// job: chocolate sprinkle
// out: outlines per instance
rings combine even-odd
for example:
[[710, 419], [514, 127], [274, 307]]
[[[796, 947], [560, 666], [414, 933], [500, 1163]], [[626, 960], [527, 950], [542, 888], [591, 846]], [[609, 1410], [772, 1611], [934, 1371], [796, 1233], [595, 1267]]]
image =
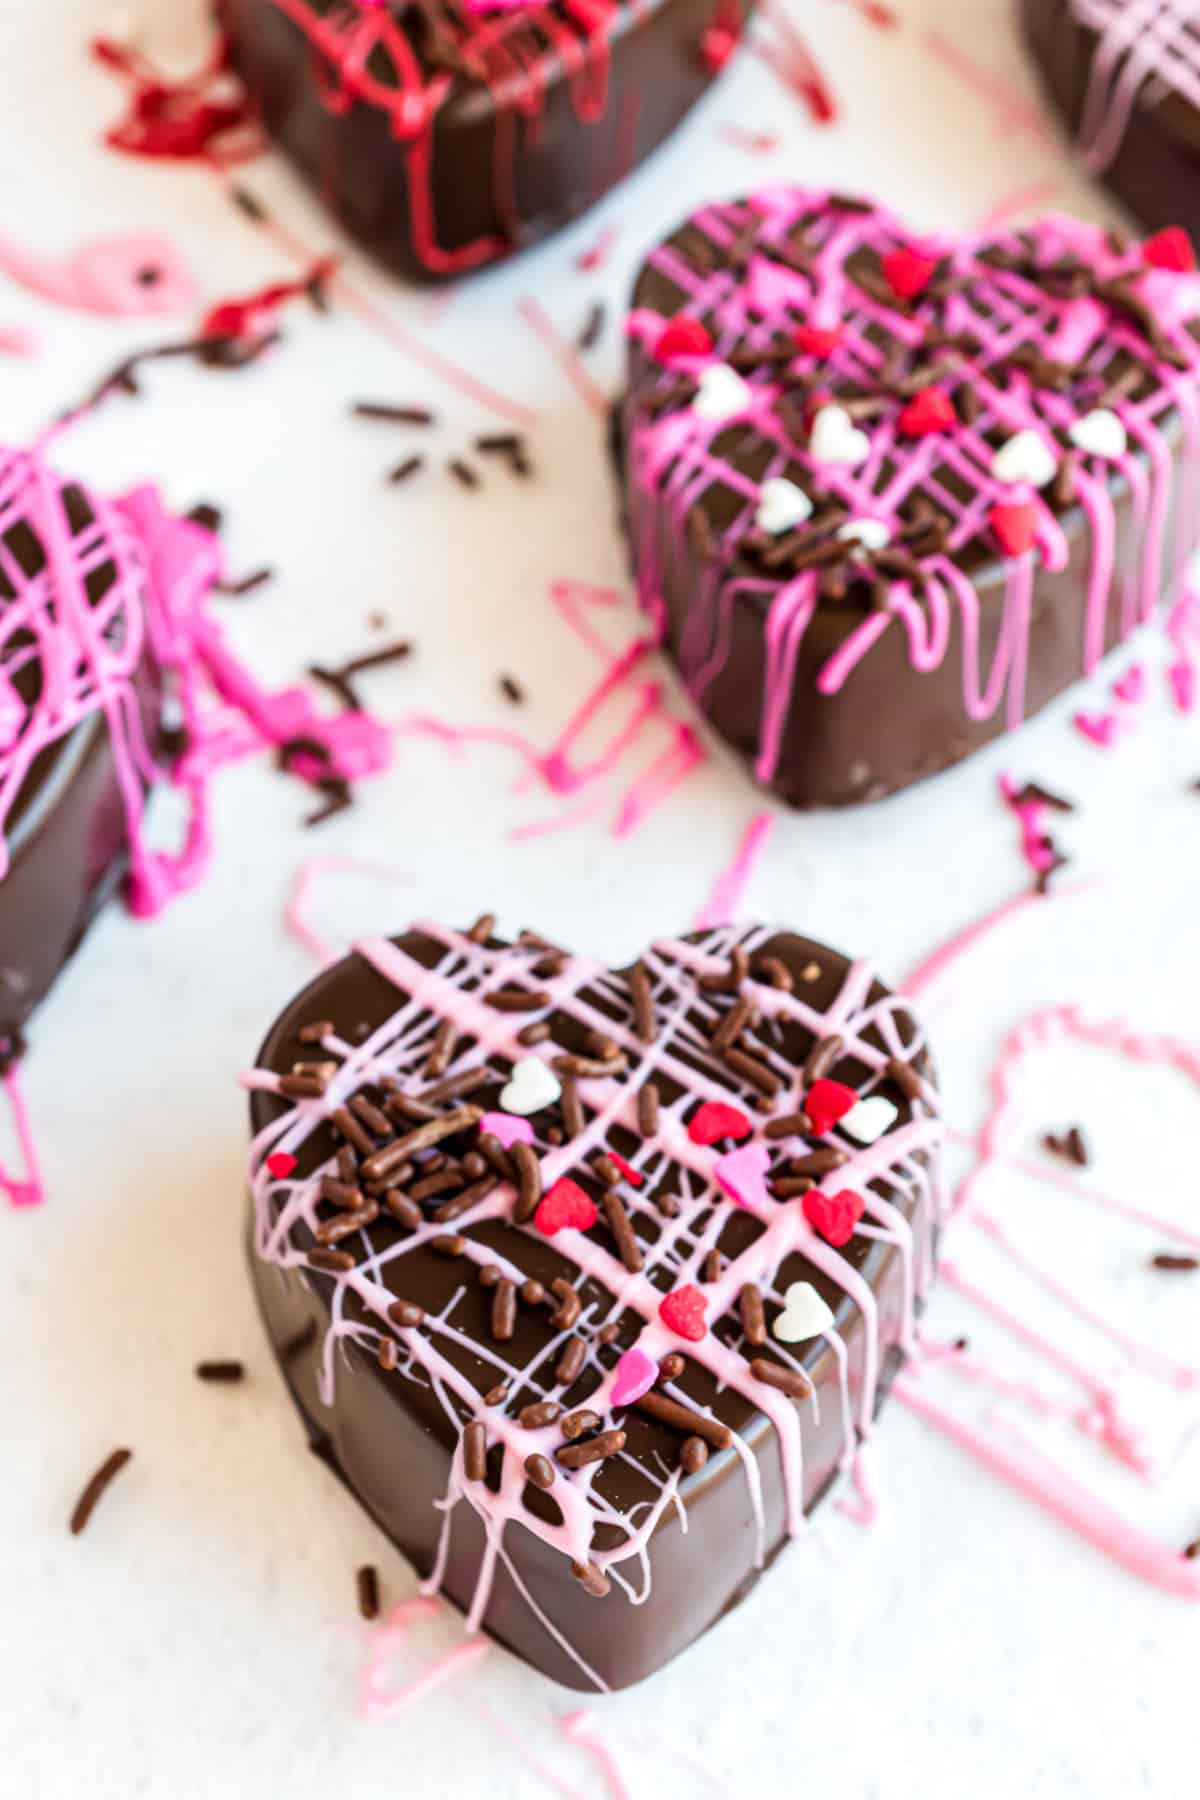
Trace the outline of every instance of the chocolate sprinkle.
[[755, 1284], [747, 1284], [742, 1287], [739, 1297], [739, 1309], [744, 1336], [747, 1343], [755, 1348], [762, 1348], [767, 1342], [767, 1332], [761, 1291]]
[[526, 1459], [524, 1465], [525, 1473], [532, 1484], [537, 1488], [544, 1491], [550, 1489], [554, 1484], [556, 1478], [553, 1466], [546, 1456], [539, 1453], [532, 1453]]
[[70, 1519], [71, 1535], [78, 1536], [85, 1530], [96, 1507], [113, 1480], [132, 1459], [133, 1452], [125, 1447], [114, 1450], [88, 1482], [76, 1503]]
[[1200, 1257], [1163, 1252], [1155, 1255], [1152, 1260], [1152, 1266], [1159, 1271], [1174, 1273], [1194, 1272], [1200, 1268]]
[[356, 1576], [356, 1590], [359, 1613], [364, 1620], [372, 1621], [379, 1617], [380, 1609], [380, 1589], [377, 1569], [372, 1565], [364, 1565], [358, 1569]]
[[799, 1371], [794, 1371], [762, 1358], [751, 1361], [751, 1372], [755, 1379], [797, 1400], [810, 1398], [813, 1393], [813, 1385], [807, 1376]]
[[733, 1434], [729, 1427], [671, 1399], [667, 1396], [652, 1390], [635, 1402], [635, 1410], [689, 1436], [698, 1436], [715, 1449], [724, 1450], [733, 1443]]
[[603, 1197], [602, 1205], [624, 1268], [632, 1274], [640, 1273], [644, 1265], [644, 1258], [625, 1205], [617, 1194], [610, 1192]]
[[468, 1479], [474, 1481], [482, 1481], [486, 1479], [487, 1469], [487, 1444], [486, 1429], [482, 1422], [476, 1420], [469, 1423], [465, 1428], [463, 1435], [464, 1470]]
[[679, 1464], [686, 1474], [696, 1474], [705, 1467], [709, 1459], [709, 1447], [703, 1439], [697, 1436], [690, 1436], [684, 1441], [679, 1454]]
[[240, 1361], [233, 1360], [217, 1361], [203, 1361], [196, 1365], [195, 1374], [198, 1379], [204, 1382], [222, 1384], [237, 1384], [245, 1379], [245, 1367]]
[[581, 1442], [563, 1444], [556, 1449], [555, 1456], [560, 1465], [570, 1470], [576, 1470], [620, 1453], [625, 1447], [627, 1439], [624, 1430], [613, 1429]]

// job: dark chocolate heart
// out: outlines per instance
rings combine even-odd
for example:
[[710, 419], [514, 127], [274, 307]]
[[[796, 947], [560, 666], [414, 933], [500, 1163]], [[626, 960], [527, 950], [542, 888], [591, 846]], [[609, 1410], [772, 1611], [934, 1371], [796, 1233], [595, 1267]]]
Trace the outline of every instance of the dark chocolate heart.
[[[789, 932], [731, 928], [656, 945], [632, 968], [615, 974], [525, 933], [515, 946], [496, 940], [488, 918], [466, 935], [424, 923], [394, 941], [374, 940], [318, 976], [274, 1025], [252, 1074], [254, 1273], [267, 1327], [313, 1441], [424, 1576], [517, 1653], [569, 1687], [621, 1687], [644, 1677], [686, 1646], [743, 1596], [858, 1450], [905, 1347], [933, 1270], [941, 1131], [930, 1056], [906, 1006], [860, 965]], [[861, 1195], [866, 1219], [839, 1250], [812, 1225], [802, 1199], [815, 1190]], [[839, 1082], [872, 1099], [818, 1140], [800, 1106], [815, 1083]], [[828, 1334], [786, 1344], [773, 1335], [790, 1293], [789, 1319], [833, 1318]], [[613, 1390], [636, 1397], [658, 1364], [657, 1384], [630, 1406], [614, 1406]]]
[[1130, 0], [1021, 0], [1024, 29], [1051, 98], [1063, 114], [1088, 172], [1099, 175], [1145, 225], [1155, 230], [1181, 226], [1200, 239], [1200, 189], [1196, 180], [1200, 154], [1200, 24], [1193, 6], [1168, 0], [1149, 14]]
[[[842, 804], [881, 796], [948, 765], [1037, 711], [1148, 617], [1198, 533], [1194, 496], [1174, 467], [1184, 417], [1200, 420], [1200, 277], [1147, 264], [1140, 249], [1065, 218], [983, 240], [916, 240], [885, 210], [841, 196], [781, 188], [702, 210], [648, 259], [630, 313], [630, 383], [620, 422], [628, 525], [641, 597], [709, 721], [750, 759], [757, 779], [794, 805]], [[702, 326], [707, 348], [673, 349], [681, 317]], [[1195, 464], [1200, 433], [1189, 431], [1188, 471]]]
[[127, 865], [131, 829], [140, 822], [146, 757], [157, 742], [160, 684], [150, 660], [145, 610], [148, 572], [136, 529], [123, 510], [55, 477], [35, 456], [0, 450], [0, 1060], [17, 1047], [21, 1029]]
[[422, 280], [458, 276], [535, 242], [581, 214], [633, 170], [669, 135], [710, 84], [734, 47], [754, 0], [735, 0], [714, 33], [711, 0], [554, 0], [549, 5], [497, 8], [450, 0], [388, 0], [383, 6], [345, 6], [341, 0], [217, 0], [233, 62], [261, 108], [264, 122], [351, 232], [399, 272]]

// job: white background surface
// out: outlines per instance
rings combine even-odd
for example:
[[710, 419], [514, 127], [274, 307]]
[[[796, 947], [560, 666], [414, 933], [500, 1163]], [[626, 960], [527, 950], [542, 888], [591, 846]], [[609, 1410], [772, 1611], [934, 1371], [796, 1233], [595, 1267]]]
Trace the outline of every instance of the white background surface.
[[[369, 1727], [354, 1712], [364, 1630], [354, 1615], [353, 1569], [376, 1561], [389, 1602], [411, 1592], [412, 1575], [305, 1448], [251, 1306], [242, 1253], [244, 1107], [232, 1079], [312, 962], [283, 929], [282, 907], [298, 865], [315, 853], [374, 858], [408, 885], [346, 876], [320, 888], [320, 923], [335, 942], [429, 913], [462, 922], [482, 905], [614, 959], [691, 921], [760, 802], [720, 747], [641, 833], [618, 845], [596, 825], [513, 845], [511, 828], [561, 809], [553, 795], [514, 791], [515, 764], [503, 751], [403, 740], [391, 775], [362, 790], [357, 808], [310, 838], [298, 829], [310, 797], [259, 763], [231, 771], [218, 787], [218, 854], [207, 886], [149, 927], [110, 912], [37, 1021], [26, 1080], [51, 1192], [44, 1211], [0, 1216], [6, 1303], [0, 1316], [0, 1794], [25, 1800], [442, 1794], [503, 1800], [553, 1792], [525, 1753], [578, 1796], [604, 1795], [604, 1777], [555, 1723], [577, 1703], [499, 1650], [412, 1713]], [[618, 306], [640, 254], [694, 202], [771, 178], [875, 189], [924, 225], [969, 226], [1009, 191], [1047, 182], [1056, 203], [1104, 214], [1044, 131], [1004, 0], [899, 0], [900, 29], [872, 31], [847, 0], [792, 1], [845, 109], [837, 127], [818, 130], [760, 60], [746, 56], [671, 147], [589, 219], [533, 256], [454, 292], [445, 310], [350, 259], [354, 276], [395, 318], [536, 407], [536, 482], [464, 494], [434, 469], [402, 491], [380, 481], [407, 441], [349, 418], [352, 397], [425, 400], [439, 411], [438, 453], [451, 453], [492, 423], [349, 318], [290, 317], [286, 347], [246, 375], [154, 370], [142, 402], [119, 402], [77, 432], [59, 456], [113, 490], [152, 474], [181, 508], [207, 497], [227, 505], [233, 568], [275, 565], [276, 584], [224, 613], [242, 652], [271, 683], [366, 647], [372, 609], [419, 645], [411, 665], [370, 678], [369, 700], [385, 718], [425, 709], [466, 724], [516, 724], [547, 744], [595, 676], [595, 663], [552, 614], [545, 591], [555, 576], [624, 584], [601, 432], [514, 308], [534, 293], [569, 337], [601, 292]], [[866, 1535], [830, 1505], [746, 1606], [647, 1687], [594, 1703], [633, 1796], [845, 1794], [859, 1800], [1195, 1794], [1198, 1610], [1137, 1585], [895, 1406], [879, 1437], [884, 1516]], [[1196, 1037], [1200, 732], [1156, 700], [1136, 733], [1106, 756], [1070, 730], [1068, 705], [953, 774], [875, 809], [836, 817], [779, 816], [746, 906], [874, 958], [893, 979], [947, 933], [1020, 890], [1026, 875], [994, 784], [1001, 768], [1065, 789], [1083, 808], [1060, 834], [1095, 887], [1023, 916], [929, 998], [952, 1123], [968, 1131], [983, 1117], [985, 1072], [1006, 1030], [1036, 1005], [1076, 999], [1091, 1013]], [[0, 30], [0, 219], [9, 236], [50, 252], [98, 233], [157, 228], [186, 250], [209, 300], [245, 291], [287, 269], [202, 172], [137, 164], [97, 148], [122, 94], [84, 60], [85, 36], [113, 14], [84, 0], [5, 5]], [[1022, 1153], [1044, 1126], [1081, 1120], [1098, 1143], [1097, 1183], [1195, 1221], [1198, 1098], [1179, 1081], [1078, 1058], [1031, 1071]], [[1048, 1259], [1083, 1257], [1089, 1298], [1129, 1329], [1200, 1363], [1195, 1288], [1144, 1272], [1158, 1239], [1001, 1172], [988, 1199]], [[119, 356], [170, 332], [51, 311], [0, 279], [0, 324], [36, 323], [44, 355], [0, 367], [4, 437], [21, 442]], [[1166, 1480], [1152, 1488], [1068, 1450], [1126, 1512], [1180, 1545], [1200, 1531], [1200, 1465], [1181, 1457], [1199, 1411], [1194, 1393], [1158, 1409]], [[955, 1252], [1063, 1342], [1103, 1368], [1112, 1350], [964, 1243]], [[246, 178], [314, 249], [337, 241], [289, 170], [268, 158]], [[79, 1542], [64, 1525], [82, 1481], [117, 1441], [138, 1453]], [[182, 63], [198, 42], [199, 6], [142, 0], [146, 46]], [[1006, 110], [934, 54], [930, 29], [964, 49], [1024, 104]], [[967, 1305], [945, 1291], [933, 1308], [932, 1335], [989, 1340]], [[246, 1359], [243, 1389], [202, 1388], [191, 1365], [217, 1355]], [[574, 259], [610, 219], [621, 234], [603, 277], [578, 274]], [[786, 149], [755, 157], [721, 139], [728, 121], [781, 133]], [[455, 1639], [450, 1614], [412, 1641], [414, 1672]], [[610, 817], [623, 786], [660, 745], [650, 736], [612, 781]], [[502, 669], [529, 690], [520, 716], [496, 694]], [[593, 366], [607, 386], [620, 366], [612, 329]], [[605, 623], [618, 644], [638, 628], [628, 604]], [[1019, 1380], [1032, 1369], [998, 1339], [999, 1362]]]

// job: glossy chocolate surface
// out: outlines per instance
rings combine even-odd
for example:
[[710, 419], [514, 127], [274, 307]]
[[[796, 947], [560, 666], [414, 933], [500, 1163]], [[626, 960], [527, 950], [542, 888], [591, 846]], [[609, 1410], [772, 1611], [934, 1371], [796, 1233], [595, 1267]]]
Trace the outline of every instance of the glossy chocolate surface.
[[[509, 1418], [549, 1394], [570, 1409], [585, 1406], [647, 1316], [614, 1300], [611, 1284], [625, 1281], [604, 1216], [585, 1237], [608, 1254], [608, 1279], [581, 1278], [568, 1243], [512, 1221], [510, 1204], [475, 1224], [471, 1211], [441, 1226], [487, 1248], [473, 1261], [429, 1248], [443, 1194], [422, 1201], [426, 1222], [415, 1235], [387, 1211], [337, 1244], [368, 1276], [370, 1304], [350, 1277], [303, 1266], [314, 1242], [312, 1224], [280, 1209], [344, 1144], [329, 1123], [268, 1141], [295, 1143], [298, 1167], [272, 1188], [261, 1170], [252, 1268], [266, 1325], [312, 1442], [424, 1577], [436, 1567], [445, 1499], [464, 1418], [496, 1419], [481, 1402], [507, 1363], [515, 1370], [499, 1410]], [[778, 1431], [752, 1398], [716, 1381], [680, 1340], [688, 1364], [671, 1392], [729, 1426], [741, 1441], [680, 1482], [688, 1529], [669, 1505], [647, 1541], [645, 1569], [621, 1565], [647, 1599], [635, 1607], [616, 1582], [602, 1599], [586, 1594], [563, 1553], [518, 1518], [508, 1521], [481, 1617], [485, 1629], [545, 1673], [571, 1688], [626, 1687], [664, 1664], [744, 1597], [787, 1541], [789, 1497]], [[932, 1258], [931, 1149], [906, 1162], [904, 1180], [871, 1179], [871, 1196], [887, 1194], [907, 1224], [879, 1237], [860, 1235], [839, 1252], [821, 1243], [825, 1266], [789, 1253], [772, 1282], [811, 1282], [833, 1310], [840, 1345], [818, 1338], [795, 1351], [817, 1394], [798, 1403], [804, 1470], [793, 1519], [814, 1506], [852, 1456], [869, 1360], [879, 1357], [881, 1400]], [[302, 1027], [326, 1020], [347, 1044], [362, 1044], [395, 1015], [398, 1029], [431, 1039], [439, 1014], [405, 1009], [404, 991], [358, 953], [324, 971], [286, 1010], [265, 1041], [257, 1066], [283, 1074], [335, 1051], [300, 1039]], [[658, 1158], [636, 1129], [610, 1124], [603, 1141], [626, 1159], [648, 1160], [645, 1186], [622, 1186], [651, 1283], [664, 1293], [680, 1278], [675, 1232], [689, 1245], [709, 1213], [668, 1151]], [[615, 1548], [679, 1463], [681, 1433], [625, 1407], [605, 1415], [628, 1432], [626, 1454], [603, 1462], [594, 1490], [602, 1513], [592, 1550]], [[544, 1304], [519, 1304], [511, 1342], [493, 1337], [494, 1288], [477, 1279], [489, 1253], [516, 1265], [523, 1280], [571, 1280], [582, 1298], [586, 1366], [564, 1391], [552, 1377], [560, 1342]], [[847, 960], [797, 935], [758, 933], [747, 992], [767, 991], [762, 962], [777, 958], [813, 1016], [823, 1016], [856, 979]], [[384, 1372], [377, 1353], [391, 1296], [419, 1304], [428, 1316], [411, 1341], [434, 1342], [474, 1399], [447, 1405], [446, 1380], [431, 1380], [400, 1343], [400, 1368]], [[755, 1089], [715, 1059], [705, 1043], [712, 1016], [697, 1000], [669, 1036], [704, 1093], [716, 1080], [765, 1143]], [[452, 1510], [440, 1586], [465, 1611], [479, 1594], [485, 1543], [478, 1511], [461, 1498]], [[791, 1113], [818, 1033], [791, 1019], [758, 1027], [777, 1069], [791, 1069], [772, 1111]], [[909, 1013], [867, 975], [847, 1016], [865, 1019], [861, 1043], [879, 1046], [893, 1024], [917, 1046]], [[634, 1021], [623, 978], [599, 971], [578, 989], [624, 1044]], [[414, 984], [454, 960], [439, 929], [419, 927], [397, 939]], [[574, 1003], [541, 1012], [553, 1031], [539, 1052], [593, 1053]], [[719, 1240], [723, 1264], [744, 1254], [763, 1230], [750, 1214], [725, 1204]], [[884, 1079], [879, 1091], [895, 1102], [894, 1132], [930, 1129], [931, 1086], [912, 1101]], [[495, 1030], [478, 1014], [493, 1042], [484, 1059], [491, 1076], [469, 1093], [470, 1106], [496, 1107], [511, 1059], [495, 1052]], [[710, 1321], [713, 1337], [740, 1357], [776, 1359], [780, 1344], [748, 1349], [736, 1311]], [[288, 1116], [289, 1102], [259, 1090], [250, 1101], [255, 1134]], [[876, 1082], [855, 1054], [832, 1054], [828, 1072], [851, 1085]], [[550, 1158], [561, 1109], [553, 1104], [534, 1116], [540, 1158]], [[873, 1318], [828, 1269], [848, 1266], [873, 1293]], [[571, 1175], [602, 1206], [604, 1189], [593, 1174], [594, 1142]], [[554, 1518], [556, 1502], [527, 1485], [522, 1504], [535, 1518]], [[453, 1161], [469, 1153], [479, 1138], [475, 1127], [438, 1144]], [[771, 1144], [775, 1171], [812, 1145], [790, 1137]], [[696, 1108], [666, 1073], [659, 1076], [663, 1107]], [[470, 1031], [460, 1038], [450, 1070], [479, 1063]], [[743, 1459], [751, 1461], [762, 1492], [761, 1536]], [[685, 943], [727, 957], [730, 932]], [[915, 1272], [897, 1248], [910, 1229], [917, 1249]], [[912, 1068], [933, 1080], [927, 1052], [916, 1047]], [[386, 1105], [390, 1090], [374, 1082], [359, 1091]], [[771, 1283], [763, 1282], [768, 1320], [780, 1310]], [[839, 1132], [830, 1137], [853, 1159], [856, 1146]], [[611, 1347], [597, 1337], [607, 1323], [619, 1328]], [[323, 1204], [311, 1219], [336, 1220], [337, 1209]], [[848, 1388], [840, 1392], [839, 1354], [845, 1356]], [[629, 1081], [644, 1077], [631, 1050]], [[588, 1080], [578, 1082], [589, 1119]], [[434, 1113], [466, 1103], [449, 1098]], [[333, 1393], [320, 1393], [323, 1369]]]
[[521, 9], [481, 18], [444, 0], [358, 12], [327, 0], [217, 0], [218, 17], [229, 38], [233, 63], [261, 109], [265, 125], [347, 229], [396, 272], [423, 281], [449, 278], [482, 267], [543, 238], [585, 212], [641, 163], [672, 133], [715, 78], [702, 43], [715, 17], [709, 0], [659, 0]]

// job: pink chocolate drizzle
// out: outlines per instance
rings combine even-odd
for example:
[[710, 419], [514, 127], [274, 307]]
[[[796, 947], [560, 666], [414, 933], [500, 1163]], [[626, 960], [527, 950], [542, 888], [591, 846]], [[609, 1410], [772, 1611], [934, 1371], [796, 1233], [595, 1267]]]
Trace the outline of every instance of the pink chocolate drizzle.
[[[618, 1515], [593, 1489], [594, 1470], [557, 1471], [554, 1491], [562, 1522], [553, 1525], [524, 1508], [525, 1460], [553, 1450], [555, 1427], [531, 1429], [491, 1406], [441, 1352], [438, 1341], [462, 1342], [449, 1313], [413, 1329], [395, 1329], [386, 1316], [392, 1297], [382, 1270], [437, 1233], [433, 1223], [366, 1256], [337, 1279], [325, 1347], [322, 1398], [333, 1404], [337, 1346], [347, 1338], [372, 1352], [382, 1334], [398, 1336], [402, 1371], [423, 1370], [458, 1433], [438, 1562], [423, 1591], [439, 1590], [454, 1507], [469, 1504], [482, 1521], [488, 1545], [466, 1627], [473, 1634], [485, 1615], [497, 1562], [517, 1579], [503, 1539], [516, 1519], [575, 1563], [593, 1562], [636, 1603], [651, 1578], [646, 1546], [664, 1512], [682, 1505], [678, 1472], [646, 1476], [655, 1491], [638, 1518]], [[659, 1070], [680, 1083], [684, 1096], [662, 1111], [658, 1133], [629, 1158], [634, 1170], [652, 1175], [666, 1157], [680, 1172], [680, 1214], [659, 1234], [653, 1253], [678, 1287], [694, 1279], [734, 1205], [714, 1179], [715, 1152], [692, 1142], [682, 1122], [691, 1099], [730, 1100], [733, 1091], [678, 1058], [675, 1046], [698, 1011], [718, 1016], [694, 978], [724, 968], [733, 943], [742, 942], [750, 954], [772, 934], [760, 928], [750, 932], [716, 931], [698, 944], [666, 940], [644, 956], [660, 1028], [654, 1044], [645, 1047], [616, 1017], [629, 1006], [624, 982], [600, 965], [572, 957], [561, 974], [545, 982], [550, 1006], [607, 1031], [632, 1060], [628, 1080], [594, 1079], [584, 1084], [589, 1115], [584, 1131], [563, 1147], [536, 1144], [545, 1189], [604, 1141], [607, 1125], [635, 1120], [637, 1087]], [[437, 966], [428, 970], [387, 940], [365, 940], [356, 952], [405, 996], [397, 1012], [360, 1047], [330, 1036], [323, 1047], [341, 1063], [321, 1100], [300, 1101], [258, 1135], [250, 1153], [258, 1255], [284, 1269], [303, 1267], [307, 1257], [293, 1233], [316, 1224], [322, 1168], [306, 1179], [273, 1179], [265, 1161], [277, 1149], [295, 1154], [326, 1116], [364, 1085], [386, 1077], [406, 1089], [421, 1080], [430, 1016], [454, 1022], [462, 1045], [447, 1075], [477, 1064], [481, 1057], [519, 1060], [521, 1020], [488, 1008], [478, 996], [523, 968], [527, 949], [487, 949], [442, 926], [423, 924], [416, 928], [445, 948]], [[827, 1180], [863, 1193], [867, 1210], [863, 1228], [896, 1246], [904, 1273], [902, 1317], [884, 1329], [872, 1293], [849, 1263], [813, 1232], [799, 1203], [749, 1199], [764, 1233], [704, 1289], [710, 1321], [734, 1309], [743, 1284], [757, 1283], [770, 1307], [783, 1303], [775, 1279], [786, 1258], [799, 1251], [834, 1281], [863, 1316], [866, 1349], [857, 1417], [843, 1378], [844, 1469], [854, 1464], [858, 1441], [871, 1435], [882, 1353], [893, 1343], [914, 1349], [916, 1308], [932, 1276], [932, 1229], [940, 1207], [935, 1164], [942, 1134], [933, 1091], [925, 1088], [912, 1120], [865, 1147], [845, 1139], [848, 1162]], [[894, 997], [871, 1001], [871, 970], [856, 963], [826, 1014], [794, 994], [748, 981], [764, 1017], [794, 1017], [819, 1039], [836, 1033], [871, 1075], [862, 1092], [872, 1092], [889, 1055], [910, 1062], [924, 1046], [919, 1029], [910, 1038], [906, 1006]], [[765, 1413], [776, 1428], [784, 1471], [787, 1531], [795, 1536], [803, 1527], [803, 1430], [796, 1404], [755, 1377], [744, 1355], [709, 1332], [687, 1354]], [[558, 1244], [586, 1275], [644, 1321], [636, 1345], [657, 1362], [678, 1342], [659, 1316], [660, 1290], [586, 1234], [560, 1232]], [[482, 1419], [504, 1458], [498, 1493], [465, 1478], [460, 1419]], [[504, 1182], [458, 1219], [456, 1229], [510, 1216], [514, 1190]], [[745, 1441], [735, 1436], [759, 1536], [759, 1560], [767, 1550], [756, 1460]], [[587, 1405], [605, 1416], [617, 1377], [588, 1353], [599, 1381]], [[914, 1231], [892, 1199], [904, 1192], [924, 1197], [923, 1230]], [[521, 1278], [496, 1249], [467, 1240], [467, 1256], [496, 1262], [509, 1277]], [[248, 1089], [277, 1093], [278, 1075], [256, 1070], [242, 1078]], [[379, 1329], [347, 1320], [341, 1295], [353, 1295]], [[604, 1523], [625, 1533], [614, 1549], [593, 1548], [594, 1532]], [[475, 1348], [494, 1363], [498, 1380], [511, 1373], [499, 1344]], [[631, 1183], [625, 1202], [632, 1215], [652, 1202]], [[832, 1327], [825, 1337], [844, 1371], [848, 1352]], [[613, 1000], [603, 1015], [583, 999], [588, 992]], [[881, 1033], [885, 1051], [863, 1040], [871, 1027]], [[775, 1346], [788, 1367], [801, 1368], [791, 1352]], [[546, 1629], [564, 1643], [550, 1619], [537, 1612]], [[600, 1679], [564, 1644], [591, 1680]]]
[[[969, 385], [980, 416], [929, 437], [903, 438], [893, 417], [869, 426], [870, 452], [857, 468], [818, 462], [776, 407], [786, 385], [769, 368], [750, 378], [744, 410], [714, 422], [689, 406], [637, 416], [629, 440], [641, 600], [659, 632], [666, 628], [655, 518], [664, 507], [682, 538], [691, 509], [712, 485], [741, 502], [719, 541], [678, 654], [685, 681], [698, 702], [723, 666], [732, 607], [766, 608], [764, 695], [755, 772], [764, 784], [774, 777], [791, 708], [799, 651], [821, 600], [817, 571], [781, 581], [733, 567], [759, 507], [760, 487], [713, 447], [733, 423], [748, 426], [773, 452], [762, 478], [814, 479], [852, 519], [879, 522], [897, 537], [910, 496], [932, 497], [952, 526], [944, 552], [923, 556], [921, 593], [910, 579], [880, 578], [885, 597], [817, 671], [817, 692], [836, 695], [887, 630], [903, 629], [915, 673], [937, 669], [961, 637], [963, 713], [977, 723], [1003, 709], [1009, 728], [1025, 719], [1035, 558], [1054, 572], [1066, 567], [1070, 547], [1057, 516], [1029, 483], [1008, 484], [994, 476], [988, 433], [1033, 431], [1060, 461], [1065, 453], [1090, 530], [1091, 550], [1080, 672], [1090, 675], [1104, 654], [1113, 589], [1118, 589], [1120, 636], [1153, 618], [1160, 597], [1175, 473], [1165, 426], [1178, 413], [1185, 433], [1176, 546], [1194, 547], [1200, 534], [1194, 482], [1200, 463], [1200, 349], [1187, 327], [1200, 317], [1200, 275], [1144, 268], [1138, 248], [1118, 251], [1101, 229], [1056, 216], [1032, 229], [1032, 254], [1038, 262], [1073, 256], [1100, 281], [1124, 280], [1153, 316], [1159, 336], [1152, 342], [1138, 323], [1091, 297], [1057, 298], [1016, 271], [980, 259], [992, 247], [1020, 261], [1031, 249], [1016, 233], [986, 239], [923, 241], [917, 248], [944, 258], [964, 286], [945, 301], [945, 329], [979, 343], [939, 385], [950, 395]], [[752, 254], [742, 273], [721, 261], [738, 230], [717, 205], [700, 210], [689, 223], [713, 248], [715, 267], [704, 271], [669, 243], [652, 253], [649, 264], [683, 292], [685, 313], [703, 316], [715, 339], [710, 353], [675, 357], [650, 392], [669, 391], [681, 372], [699, 380], [739, 348], [775, 343], [801, 320], [842, 327], [841, 341], [820, 361], [799, 350], [793, 368], [836, 403], [839, 389], [877, 374], [883, 354], [868, 335], [878, 323], [901, 344], [920, 344], [924, 327], [905, 310], [861, 288], [846, 267], [857, 252], [884, 254], [914, 242], [888, 211], [848, 212], [824, 194], [776, 186], [748, 202], [761, 219], [760, 244], [782, 246], [802, 219], [812, 254], [810, 273]], [[1125, 349], [1153, 378], [1146, 399], [1115, 401], [1129, 447], [1112, 460], [1061, 448], [1058, 439], [1094, 402], [1082, 398], [1094, 374], [1094, 393], [1116, 348]], [[998, 554], [991, 513], [1013, 503], [1034, 509], [1035, 548], [1008, 556], [997, 647], [990, 670], [982, 664], [980, 596], [962, 565], [964, 553]], [[1131, 489], [1140, 543], [1136, 571], [1118, 582], [1114, 565], [1114, 479]], [[1025, 352], [1072, 367], [1074, 397], [1036, 387], [1019, 363]], [[667, 321], [644, 307], [630, 314], [627, 332], [651, 352]], [[1181, 373], [1162, 353], [1164, 345], [1187, 366]], [[942, 468], [954, 474], [955, 490], [936, 477]]]
[[1085, 164], [1092, 173], [1103, 173], [1117, 157], [1136, 108], [1153, 107], [1169, 94], [1178, 94], [1192, 107], [1200, 110], [1200, 37], [1197, 33], [1195, 0], [1069, 0], [1069, 8], [1080, 25], [1096, 35], [1098, 42], [1091, 58], [1079, 136]]

